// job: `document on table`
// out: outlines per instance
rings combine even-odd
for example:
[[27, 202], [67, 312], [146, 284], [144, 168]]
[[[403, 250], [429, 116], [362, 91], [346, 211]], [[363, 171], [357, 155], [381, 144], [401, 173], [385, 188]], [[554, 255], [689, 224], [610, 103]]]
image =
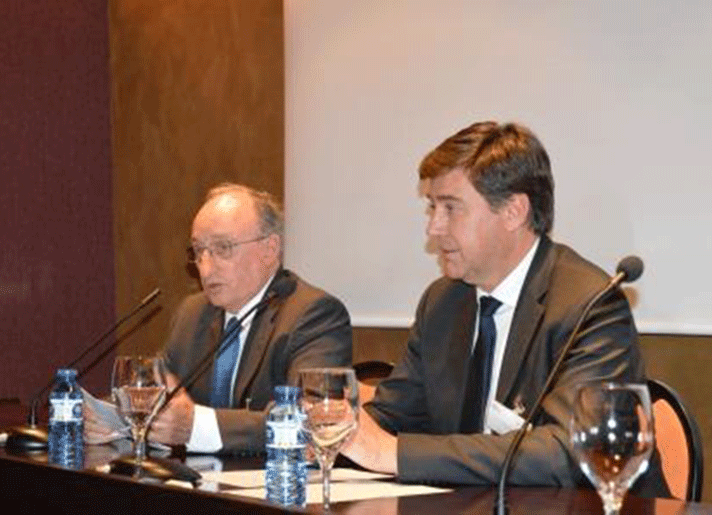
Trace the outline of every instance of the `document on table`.
[[[395, 482], [392, 475], [375, 473], [345, 468], [337, 468], [332, 470], [331, 481], [331, 502], [351, 501], [374, 498], [422, 495], [449, 492], [451, 489], [421, 485], [403, 484]], [[208, 489], [213, 490], [209, 484], [221, 483], [220, 493], [225, 493], [260, 499], [266, 499], [264, 470], [244, 470], [224, 472], [203, 472], [202, 482]], [[307, 503], [322, 503], [321, 471], [310, 471], [307, 488]], [[230, 489], [224, 488], [224, 486], [233, 487]]]

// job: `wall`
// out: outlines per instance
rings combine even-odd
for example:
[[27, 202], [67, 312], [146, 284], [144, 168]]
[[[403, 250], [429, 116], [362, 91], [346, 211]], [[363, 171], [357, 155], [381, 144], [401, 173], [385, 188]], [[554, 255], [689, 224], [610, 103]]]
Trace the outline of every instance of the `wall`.
[[[707, 0], [644, 0], [577, 2], [562, 0], [517, 1], [479, 0], [361, 1], [297, 0], [286, 3], [286, 203], [290, 218], [286, 262], [343, 299], [358, 325], [377, 327], [405, 327], [410, 323], [420, 292], [438, 273], [434, 258], [423, 252], [426, 201], [417, 197], [417, 166], [424, 155], [450, 134], [479, 120], [519, 121], [533, 129], [548, 150], [557, 187], [553, 235], [611, 273], [625, 254], [640, 254], [648, 270], [637, 284], [636, 315], [640, 329], [650, 333], [712, 334], [712, 274], [705, 273], [712, 258], [712, 238], [700, 237], [712, 223], [709, 205], [712, 120], [712, 3]], [[381, 295], [373, 295], [372, 284], [378, 284]]]
[[[55, 369], [73, 359], [114, 320], [114, 301], [111, 180], [110, 157], [108, 49], [105, 0], [11, 0], [3, 2], [0, 20], [0, 176], [4, 184], [0, 190], [0, 326], [4, 332], [0, 342], [0, 398], [17, 398], [25, 402], [52, 378]], [[110, 361], [82, 381], [88, 387], [104, 386], [109, 373]]]
[[140, 331], [125, 335], [121, 350], [127, 352], [138, 349], [148, 352], [161, 348], [171, 313], [184, 295], [199, 288], [186, 263], [191, 221], [209, 187], [228, 180], [266, 189], [281, 198], [283, 187], [283, 113], [284, 109], [282, 0], [113, 0], [110, 5], [113, 124], [114, 241], [116, 252], [116, 307], [121, 313], [158, 286], [164, 294]]

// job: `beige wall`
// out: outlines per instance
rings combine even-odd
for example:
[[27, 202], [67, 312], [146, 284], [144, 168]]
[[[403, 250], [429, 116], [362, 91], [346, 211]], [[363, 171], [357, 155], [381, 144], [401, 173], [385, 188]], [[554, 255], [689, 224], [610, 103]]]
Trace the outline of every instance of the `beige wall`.
[[161, 309], [139, 330], [127, 337], [121, 347], [125, 351], [134, 348], [153, 350], [162, 347], [169, 318], [181, 298], [197, 285], [186, 266], [186, 250], [192, 218], [209, 187], [228, 180], [266, 189], [282, 199], [284, 176], [284, 77], [282, 0], [112, 0], [110, 4], [110, 64], [112, 77], [114, 225], [116, 292], [116, 310], [121, 314], [158, 285], [164, 292], [159, 303]]

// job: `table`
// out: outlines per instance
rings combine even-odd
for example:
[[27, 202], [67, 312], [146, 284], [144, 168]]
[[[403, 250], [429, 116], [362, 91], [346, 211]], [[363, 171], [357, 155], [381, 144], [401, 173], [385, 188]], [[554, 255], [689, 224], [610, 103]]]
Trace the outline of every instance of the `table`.
[[[3, 447], [0, 451], [0, 498], [5, 506], [19, 505], [22, 511], [37, 513], [122, 515], [135, 514], [155, 515], [244, 513], [253, 515], [295, 513], [322, 513], [321, 505], [308, 505], [305, 510], [287, 510], [263, 501], [235, 496], [224, 491], [210, 492], [138, 481], [91, 470], [71, 471], [48, 465], [45, 453], [11, 455]], [[494, 497], [494, 488], [458, 487], [454, 491], [441, 494], [335, 503], [332, 507], [333, 515], [388, 515], [491, 514]], [[520, 488], [509, 489], [510, 515], [562, 514], [573, 515], [602, 515], [601, 503], [594, 491], [584, 489]], [[653, 515], [712, 514], [712, 504], [692, 503], [663, 499], [643, 499], [629, 496], [624, 505], [623, 515]], [[91, 467], [109, 462], [116, 450], [108, 446], [88, 446], [86, 454], [86, 464]], [[256, 458], [220, 457], [224, 470], [258, 467], [261, 462]]]
[[[219, 491], [214, 493], [159, 484], [137, 482], [132, 479], [89, 470], [71, 471], [48, 465], [44, 454], [20, 456], [10, 455], [3, 449], [0, 453], [0, 497], [6, 506], [18, 503], [25, 511], [50, 513], [146, 514], [150, 515], [200, 513], [209, 514], [236, 513], [264, 514], [283, 513], [321, 513], [320, 505], [308, 505], [306, 510], [286, 510], [263, 501], [244, 498]], [[494, 488], [459, 487], [452, 492], [422, 496], [376, 499], [333, 504], [333, 515], [376, 515], [469, 514], [491, 513], [494, 496]], [[602, 514], [601, 503], [594, 491], [582, 489], [526, 488], [510, 488], [509, 496], [510, 514], [548, 514]], [[629, 497], [624, 506], [623, 514], [667, 515], [692, 514], [712, 514], [712, 505], [661, 499], [644, 499]], [[227, 457], [225, 467], [229, 469], [242, 460]], [[250, 466], [255, 462], [248, 460]]]

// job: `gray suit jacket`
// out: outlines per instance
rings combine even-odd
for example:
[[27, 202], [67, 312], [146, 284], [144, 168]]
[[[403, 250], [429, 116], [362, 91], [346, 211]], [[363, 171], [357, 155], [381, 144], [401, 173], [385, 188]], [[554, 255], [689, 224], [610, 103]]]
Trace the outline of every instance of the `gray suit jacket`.
[[[379, 386], [369, 411], [382, 426], [398, 434], [398, 470], [402, 481], [464, 484], [492, 484], [498, 481], [503, 460], [513, 435], [459, 434], [468, 364], [477, 307], [475, 288], [463, 282], [441, 278], [428, 288], [420, 301], [403, 360]], [[621, 291], [617, 290], [592, 310], [552, 392], [546, 396], [540, 415], [534, 419], [534, 428], [525, 439], [515, 460], [510, 480], [511, 484], [570, 486], [586, 482], [570, 450], [568, 431], [575, 386], [580, 382], [593, 379], [643, 382], [645, 378], [636, 332], [629, 306]], [[544, 235], [534, 258], [514, 313], [495, 399], [509, 407], [522, 406], [529, 410], [541, 391], [552, 366], [586, 304], [607, 283], [608, 275], [565, 246], [556, 244]], [[658, 488], [659, 476], [652, 495], [666, 495], [667, 487]]]
[[[267, 290], [268, 295], [280, 281], [295, 281], [296, 289], [288, 297], [274, 301], [255, 316], [245, 343], [234, 391], [234, 406], [230, 409], [217, 409], [217, 419], [225, 452], [262, 452], [264, 448], [264, 422], [267, 405], [271, 398], [273, 386], [283, 384], [296, 384], [299, 368], [350, 365], [352, 358], [352, 332], [348, 313], [342, 303], [335, 298], [301, 280], [293, 273], [281, 270]], [[174, 317], [165, 351], [169, 370], [181, 378], [187, 375], [210, 349], [222, 338], [225, 311], [210, 304], [204, 294], [199, 293], [185, 298]], [[188, 392], [197, 404], [209, 405], [213, 367], [212, 363]]]

